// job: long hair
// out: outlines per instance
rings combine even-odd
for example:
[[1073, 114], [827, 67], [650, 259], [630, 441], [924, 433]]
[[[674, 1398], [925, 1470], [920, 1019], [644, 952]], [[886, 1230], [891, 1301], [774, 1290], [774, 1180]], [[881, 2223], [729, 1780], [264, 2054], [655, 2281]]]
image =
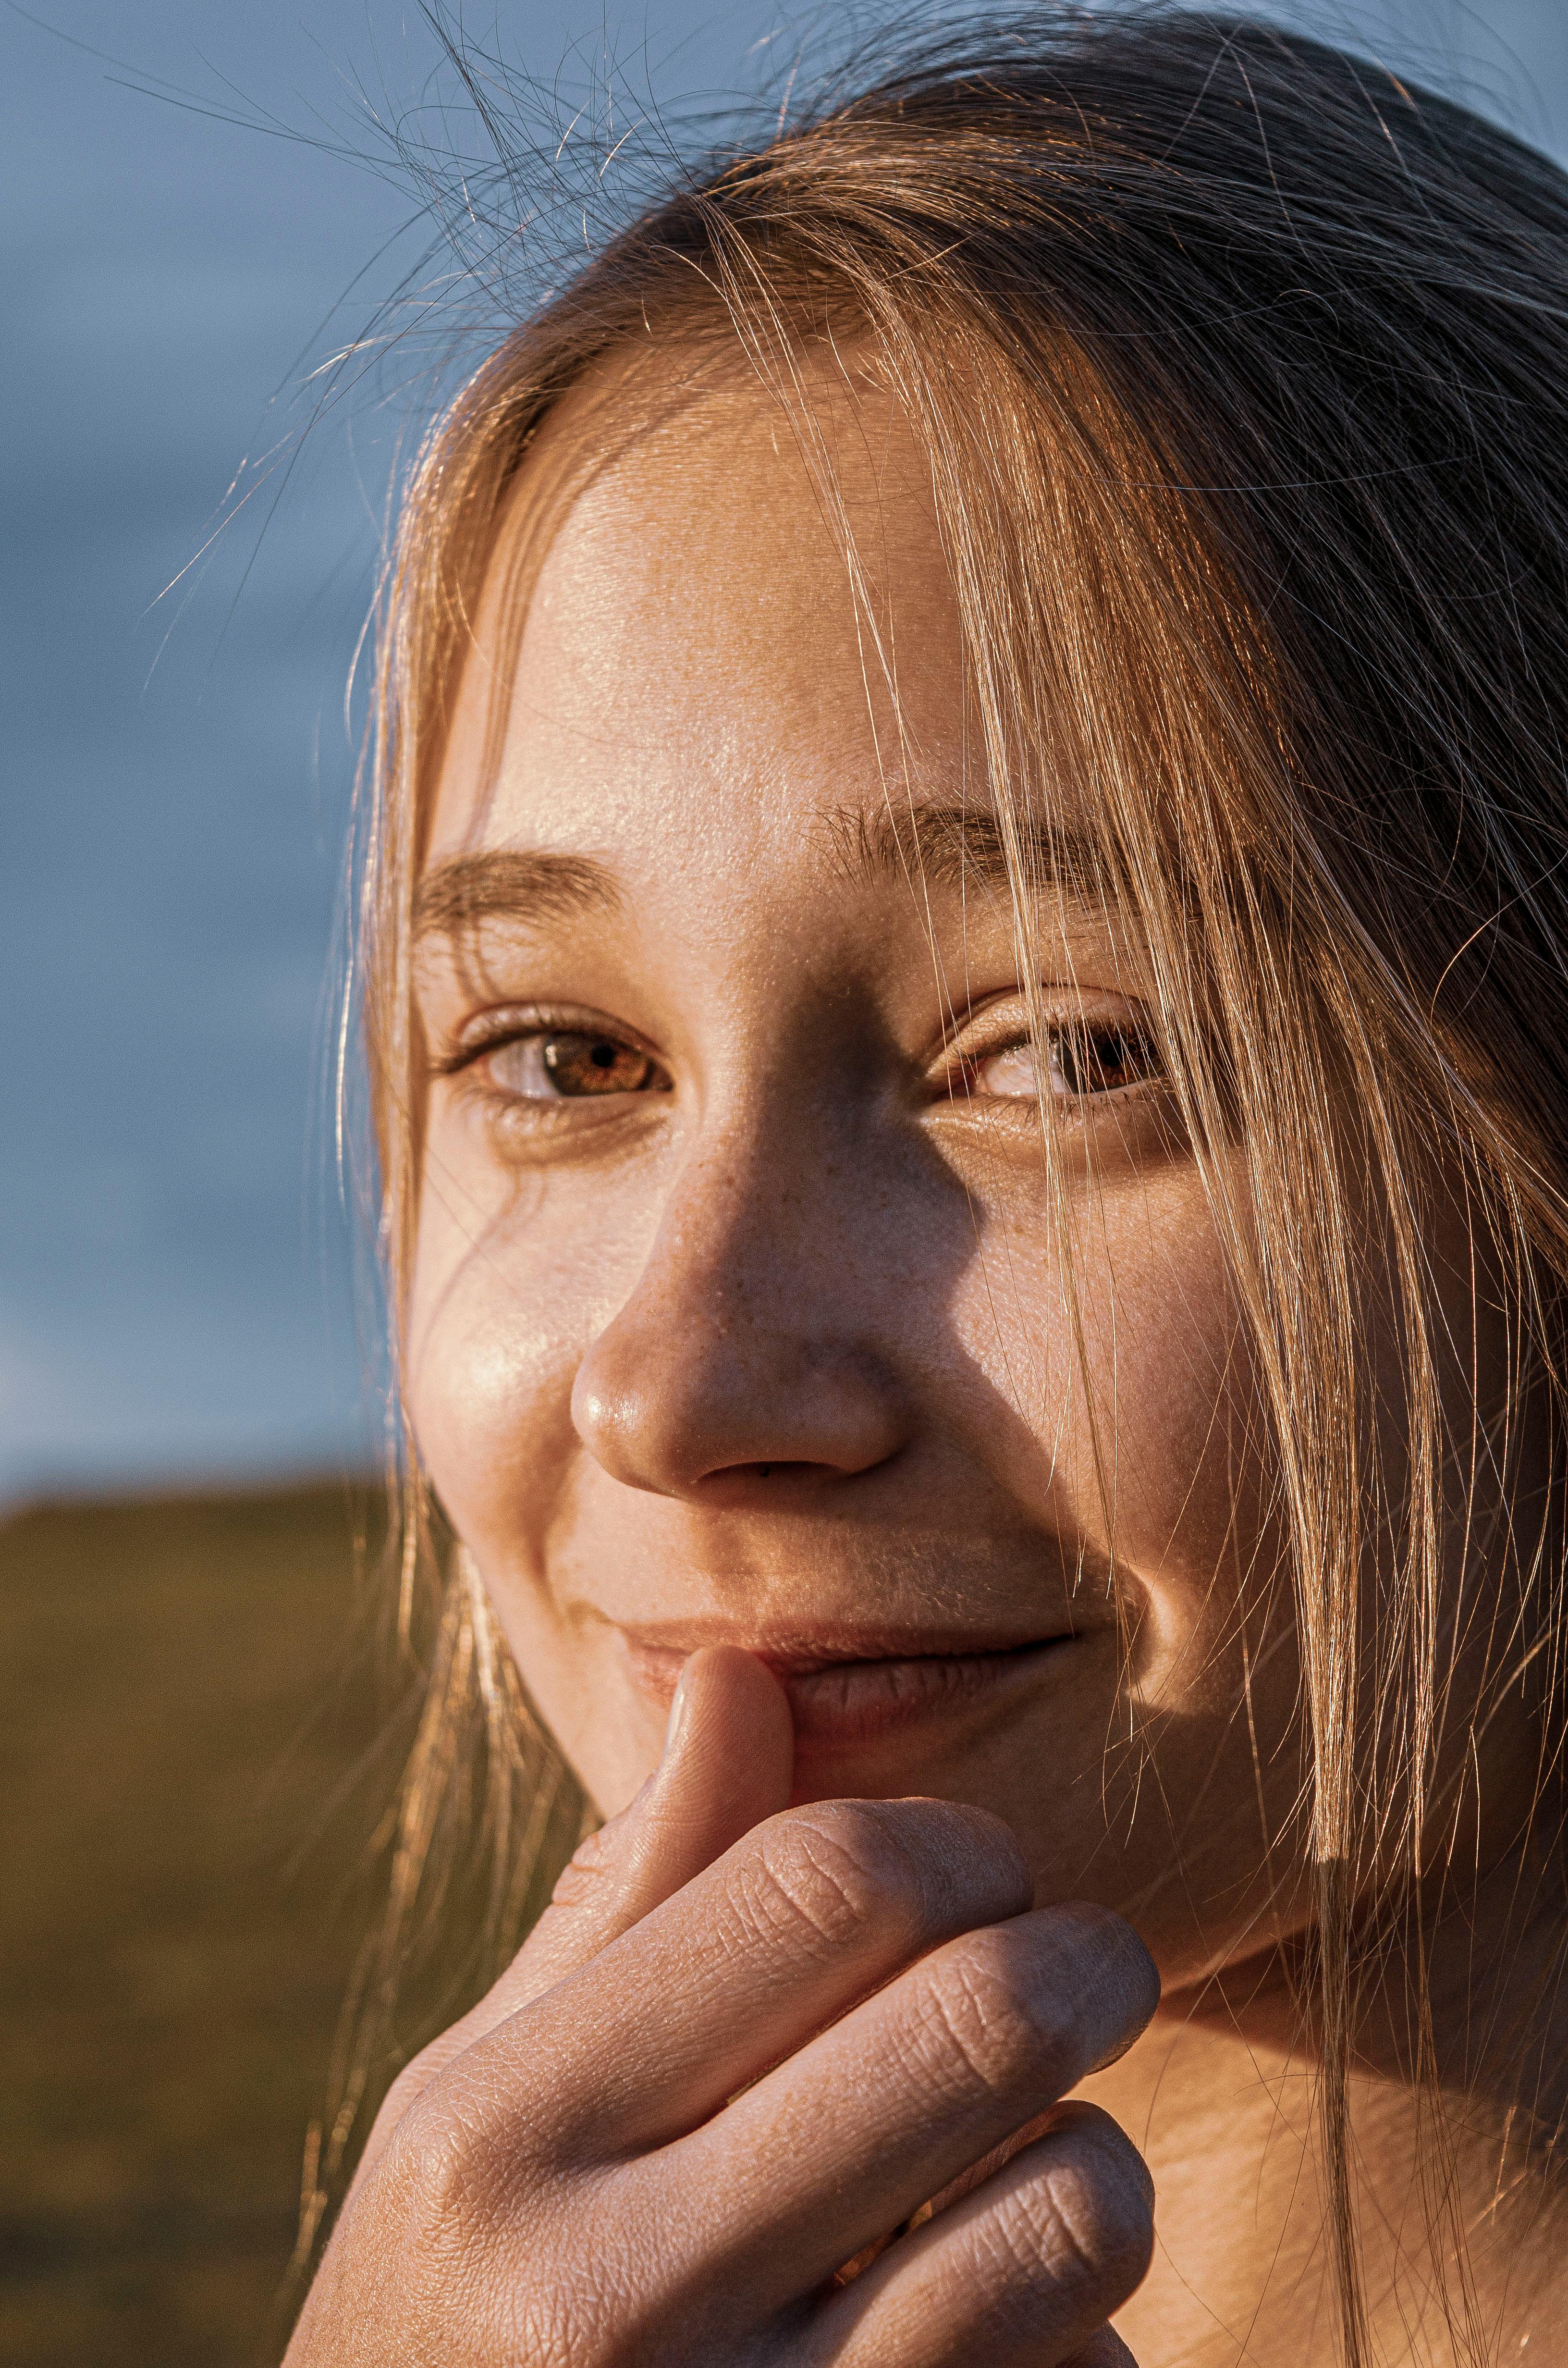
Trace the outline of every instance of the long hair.
[[[1568, 1268], [1568, 686], [1561, 658], [1568, 564], [1568, 179], [1467, 111], [1312, 41], [1226, 17], [1046, 9], [987, 19], [688, 172], [502, 339], [430, 429], [407, 484], [380, 617], [373, 825], [361, 901], [367, 1031], [391, 1304], [403, 1304], [417, 1202], [420, 1051], [411, 994], [410, 917], [435, 766], [501, 519], [540, 427], [566, 393], [677, 348], [753, 376], [785, 410], [834, 517], [833, 456], [813, 418], [811, 372], [846, 350], [903, 409], [926, 456], [1028, 978], [1039, 849], [1064, 794], [1093, 834], [1093, 876], [1147, 946], [1154, 1021], [1251, 1338], [1289, 1543], [1308, 1780], [1281, 1853], [1308, 1887], [1326, 2224], [1347, 2362], [1368, 2358], [1346, 2103], [1369, 1940], [1431, 1882], [1479, 1776], [1448, 1731], [1454, 1573], [1486, 1569], [1484, 1634], [1466, 1642], [1483, 1703], [1527, 1682], [1554, 1750], [1563, 1613], [1554, 1514], [1478, 1523], [1477, 1498], [1506, 1502], [1524, 1406], [1545, 1407], [1559, 1464], [1559, 1284]], [[383, 1989], [452, 1773], [459, 1696], [486, 1704], [498, 1847], [496, 1945], [515, 1943], [542, 1797], [561, 1782], [463, 1555], [436, 1570], [421, 1476], [405, 1462], [402, 1616], [414, 1622], [422, 1571], [445, 1592], [437, 1690], [409, 1773], [394, 1918], [377, 1945]], [[1508, 1390], [1454, 1437], [1428, 1216], [1437, 1171], [1451, 1179], [1509, 1325]], [[1373, 1280], [1392, 1290], [1402, 1451], [1380, 1459], [1364, 1333]], [[1413, 2075], [1436, 2089], [1423, 1999], [1413, 1996]], [[1483, 2343], [1460, 2292], [1457, 2338], [1479, 2358]]]

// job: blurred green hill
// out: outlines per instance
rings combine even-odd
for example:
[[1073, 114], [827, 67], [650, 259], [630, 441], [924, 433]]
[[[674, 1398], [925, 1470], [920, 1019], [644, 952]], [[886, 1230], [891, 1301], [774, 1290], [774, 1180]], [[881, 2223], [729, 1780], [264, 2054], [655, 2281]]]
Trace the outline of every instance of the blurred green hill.
[[6, 2066], [0, 2106], [0, 2359], [16, 2368], [252, 2368], [281, 2351], [278, 2298], [294, 2238], [305, 2127], [323, 2103], [335, 2020], [369, 1908], [368, 1834], [391, 1777], [374, 1765], [380, 1720], [353, 1538], [369, 1504], [340, 1486], [242, 1497], [42, 1507], [0, 1525], [0, 1998]]

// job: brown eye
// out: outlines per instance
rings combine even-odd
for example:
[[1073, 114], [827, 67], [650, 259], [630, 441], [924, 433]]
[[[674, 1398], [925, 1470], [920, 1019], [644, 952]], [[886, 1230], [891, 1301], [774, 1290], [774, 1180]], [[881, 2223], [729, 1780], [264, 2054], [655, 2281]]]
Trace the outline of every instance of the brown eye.
[[1057, 1102], [1085, 1101], [1147, 1082], [1164, 1072], [1152, 1032], [1133, 1017], [1102, 1019], [1077, 1019], [1049, 1026], [1045, 1032], [1046, 1060], [1041, 1064], [1033, 1044], [1026, 1038], [1003, 1047], [974, 1066], [971, 1089], [978, 1095], [1003, 1099], [1037, 1099], [1043, 1088]]
[[629, 1094], [667, 1089], [668, 1079], [651, 1056], [622, 1041], [605, 1034], [587, 1031], [540, 1030], [510, 1040], [484, 1056], [483, 1066], [490, 1085], [505, 1094], [533, 1101]]
[[1130, 1021], [1077, 1022], [1052, 1031], [1051, 1042], [1051, 1084], [1056, 1090], [1074, 1098], [1101, 1096], [1146, 1081], [1161, 1073], [1158, 1053], [1148, 1031]]
[[543, 1064], [560, 1094], [574, 1096], [645, 1091], [654, 1074], [654, 1064], [650, 1057], [632, 1047], [606, 1037], [574, 1033], [549, 1035], [542, 1040]]

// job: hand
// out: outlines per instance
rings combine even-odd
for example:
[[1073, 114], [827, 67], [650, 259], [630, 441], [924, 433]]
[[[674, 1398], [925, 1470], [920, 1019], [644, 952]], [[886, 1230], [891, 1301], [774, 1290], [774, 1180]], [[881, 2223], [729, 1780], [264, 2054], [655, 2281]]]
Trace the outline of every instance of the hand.
[[827, 1802], [789, 1810], [793, 1739], [787, 1698], [760, 1661], [727, 1647], [695, 1654], [683, 1673], [661, 1767], [631, 1806], [583, 1846], [532, 1936], [488, 1997], [409, 2066], [388, 2097], [286, 2359], [290, 2368], [1109, 2368], [1131, 2358], [1106, 2322], [1141, 2281], [1152, 2249], [1152, 2188], [1140, 2157], [1105, 2113], [1062, 2099], [1086, 2073], [1124, 2051], [1153, 2012], [1158, 1981], [1143, 1947], [1119, 1917], [1084, 1906], [1032, 1911], [1028, 1873], [1008, 1829], [986, 1813], [934, 1800]]

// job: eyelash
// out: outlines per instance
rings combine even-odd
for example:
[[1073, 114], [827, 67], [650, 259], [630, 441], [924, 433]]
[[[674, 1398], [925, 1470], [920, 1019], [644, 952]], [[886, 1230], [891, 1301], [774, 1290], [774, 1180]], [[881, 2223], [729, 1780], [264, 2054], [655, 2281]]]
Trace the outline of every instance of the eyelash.
[[[589, 1065], [608, 1072], [614, 1063], [597, 1059], [599, 1048], [631, 1054], [665, 1081], [661, 1090], [668, 1090], [668, 1077], [653, 1053], [631, 1038], [625, 1030], [591, 1013], [530, 1009], [526, 1013], [493, 1014], [482, 1035], [472, 1035], [433, 1065], [437, 1076], [460, 1077], [510, 1048], [540, 1044], [544, 1066], [555, 1072], [549, 1046], [574, 1042], [590, 1047]], [[493, 1084], [479, 1089], [510, 1106], [531, 1103], [547, 1108], [560, 1100], [609, 1099], [591, 1088], [576, 1096], [566, 1090], [557, 1096], [512, 1094]], [[644, 1092], [647, 1086], [640, 1083], [632, 1091]]]
[[[540, 1044], [542, 1065], [553, 1075], [570, 1074], [551, 1054], [551, 1044], [588, 1047], [586, 1072], [576, 1054], [580, 1087], [552, 1095], [509, 1091], [489, 1080], [479, 1089], [508, 1110], [530, 1106], [535, 1113], [574, 1100], [625, 1099], [672, 1089], [671, 1080], [654, 1055], [620, 1028], [587, 1013], [531, 1010], [525, 1015], [495, 1015], [483, 1038], [465, 1042], [434, 1064], [437, 1075], [458, 1077], [510, 1048]], [[1053, 1098], [1065, 1104], [1119, 1099], [1157, 1080], [1165, 1073], [1151, 1032], [1133, 1008], [1131, 1019], [1082, 1017], [1046, 1028], [1050, 1071], [1062, 1078], [1063, 1089]], [[976, 1080], [988, 1064], [1012, 1053], [1028, 1053], [1028, 1030], [1020, 1027], [976, 1049], [955, 1048], [946, 1077], [949, 1098], [1012, 1103], [1033, 1099], [1032, 1094], [977, 1096]], [[614, 1092], [595, 1087], [590, 1078], [593, 1068], [608, 1074], [620, 1053], [644, 1064], [644, 1077]], [[1103, 1076], [1131, 1067], [1136, 1074], [1097, 1086], [1073, 1084], [1089, 1064]], [[663, 1082], [651, 1087], [645, 1079], [648, 1071]]]
[[[1096, 1018], [1087, 1014], [1045, 1026], [1044, 1036], [1048, 1076], [1061, 1079], [1061, 1088], [1051, 1098], [1067, 1105], [1119, 1099], [1163, 1076], [1164, 1067], [1151, 1030], [1133, 1007], [1129, 1015]], [[990, 1064], [1014, 1053], [1028, 1056], [1031, 1039], [1027, 1030], [1017, 1028], [986, 1047], [962, 1053], [953, 1089], [972, 1094], [977, 1077]], [[1034, 1099], [1031, 1093], [994, 1097], [1006, 1100]]]

